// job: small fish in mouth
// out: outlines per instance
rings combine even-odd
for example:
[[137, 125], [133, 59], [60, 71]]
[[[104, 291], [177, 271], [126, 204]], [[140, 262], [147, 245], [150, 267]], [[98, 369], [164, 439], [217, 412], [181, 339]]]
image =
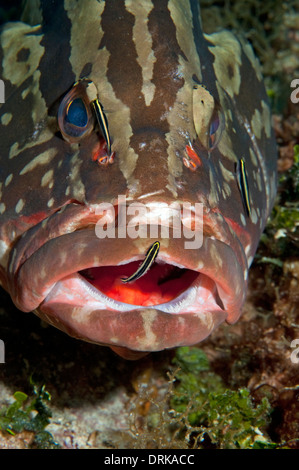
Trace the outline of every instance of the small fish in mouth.
[[[243, 44], [227, 30], [208, 35], [202, 34], [199, 1], [161, 0], [136, 2], [119, 0], [78, 2], [74, 0], [29, 0], [21, 22], [5, 24], [0, 33], [0, 77], [5, 85], [5, 103], [0, 104], [0, 283], [10, 294], [15, 305], [24, 312], [34, 311], [39, 317], [76, 338], [110, 347], [124, 358], [137, 358], [150, 352], [201, 342], [222, 322], [234, 323], [239, 319], [246, 296], [248, 271], [275, 197], [277, 184], [276, 145], [266, 93], [257, 61], [249, 45]], [[182, 229], [182, 236], [164, 235], [164, 227], [173, 227], [174, 213], [180, 228], [188, 227], [202, 241], [196, 248]], [[138, 236], [137, 226], [150, 227], [154, 225], [160, 228], [159, 234]], [[113, 226], [114, 236], [99, 237], [99, 223], [102, 228]], [[202, 226], [197, 225], [197, 204], [202, 208]], [[122, 195], [127, 217], [122, 217]]]
[[[137, 306], [152, 306], [166, 303], [172, 301], [188, 289], [199, 275], [196, 271], [181, 268], [165, 263], [152, 263], [150, 271], [145, 272], [135, 277], [140, 268], [139, 263], [136, 261], [120, 266], [113, 266], [97, 267], [85, 270], [79, 272], [87, 281], [108, 297], [117, 301]], [[134, 274], [124, 280], [130, 279], [129, 283], [124, 283], [123, 278], [119, 278], [119, 273], [130, 272], [134, 269]]]
[[149, 249], [146, 254], [145, 259], [136, 271], [136, 272], [127, 278], [121, 278], [122, 282], [126, 283], [130, 282], [135, 281], [145, 274], [150, 269], [156, 258], [158, 254], [160, 248], [160, 244], [157, 240]]

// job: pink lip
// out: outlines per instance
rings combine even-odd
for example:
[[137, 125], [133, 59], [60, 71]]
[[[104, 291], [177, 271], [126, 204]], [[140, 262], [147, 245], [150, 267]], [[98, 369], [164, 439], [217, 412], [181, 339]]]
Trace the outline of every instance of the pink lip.
[[69, 206], [61, 212], [53, 215], [42, 225], [33, 229], [23, 237], [17, 246], [11, 265], [13, 274], [10, 283], [11, 294], [17, 307], [24, 311], [35, 310], [40, 317], [71, 335], [95, 343], [109, 345], [115, 348], [122, 347], [138, 351], [154, 351], [178, 346], [198, 343], [210, 334], [212, 330], [225, 320], [231, 323], [237, 321], [245, 298], [246, 286], [244, 279], [245, 267], [240, 264], [240, 253], [236, 256], [235, 251], [228, 244], [208, 236], [204, 237], [202, 247], [196, 250], [184, 249], [184, 238], [160, 240], [159, 261], [186, 268], [200, 273], [200, 281], [169, 304], [154, 305], [145, 307], [114, 302], [88, 283], [78, 272], [90, 268], [102, 266], [116, 266], [138, 259], [142, 259], [151, 241], [147, 239], [98, 239], [95, 233], [94, 217], [90, 210], [81, 206]]
[[[73, 336], [90, 342], [117, 347], [121, 347], [136, 351], [157, 351], [182, 345], [189, 345], [197, 343], [207, 337], [211, 331], [226, 319], [226, 313], [215, 304], [215, 311], [207, 311], [200, 314], [189, 313], [179, 314], [172, 314], [161, 311], [158, 306], [154, 308], [134, 308], [132, 305], [130, 310], [122, 311], [102, 309], [100, 303], [85, 291], [80, 279], [74, 279], [72, 275], [58, 282], [53, 290], [41, 305], [39, 309], [39, 314], [43, 319]], [[72, 299], [77, 301], [76, 306], [66, 301], [69, 294]], [[76, 288], [76, 298], [73, 297], [74, 288]]]
[[[184, 250], [184, 266], [189, 269], [198, 270], [216, 286], [224, 306], [224, 311], [216, 302], [202, 307], [202, 311], [195, 311], [189, 308], [182, 312], [174, 313], [165, 312], [158, 305], [153, 308], [132, 307], [131, 309], [119, 310], [99, 301], [86, 288], [85, 281], [78, 275], [78, 271], [95, 266], [116, 265], [135, 256], [137, 247], [132, 239], [117, 245], [115, 240], [107, 239], [99, 240], [92, 229], [85, 229], [50, 240], [39, 249], [21, 266], [15, 279], [15, 303], [20, 309], [28, 311], [37, 309], [39, 315], [56, 326], [72, 335], [92, 342], [121, 346], [135, 350], [149, 351], [196, 343], [207, 337], [217, 325], [225, 320], [233, 322], [238, 318], [244, 297], [244, 286], [235, 279], [243, 279], [238, 263], [231, 253], [231, 249], [225, 244], [207, 238], [195, 257], [191, 250]], [[182, 264], [182, 239], [170, 240], [167, 248], [161, 247], [161, 259], [170, 260], [175, 264]], [[218, 255], [225, 259], [230, 255], [230, 271], [224, 265], [215, 267], [209, 254], [212, 246], [217, 246]], [[198, 269], [202, 264], [202, 260], [206, 260], [204, 268]]]

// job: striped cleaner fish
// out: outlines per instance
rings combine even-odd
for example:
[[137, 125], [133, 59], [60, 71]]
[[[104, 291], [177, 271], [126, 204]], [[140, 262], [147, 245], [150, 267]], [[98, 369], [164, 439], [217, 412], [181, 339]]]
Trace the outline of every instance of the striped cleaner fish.
[[[276, 194], [276, 146], [267, 99], [259, 66], [250, 46], [242, 43], [227, 31], [203, 35], [198, 0], [87, 0], [83, 3], [75, 0], [27, 1], [21, 22], [5, 24], [1, 31], [0, 76], [5, 86], [5, 103], [1, 105], [0, 128], [0, 281], [17, 307], [24, 312], [34, 311], [39, 317], [74, 337], [110, 347], [124, 357], [137, 358], [148, 352], [198, 343], [209, 335], [221, 322], [235, 323], [239, 317], [246, 294], [248, 271]], [[200, 243], [192, 244], [191, 233]], [[160, 229], [153, 236], [149, 228]]]

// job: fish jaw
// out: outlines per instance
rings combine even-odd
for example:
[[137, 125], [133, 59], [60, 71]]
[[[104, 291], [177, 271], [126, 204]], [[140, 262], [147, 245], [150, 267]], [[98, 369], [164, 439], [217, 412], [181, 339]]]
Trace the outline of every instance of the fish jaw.
[[[246, 291], [245, 273], [247, 268], [245, 264], [241, 265], [233, 249], [227, 244], [208, 236], [204, 237], [202, 246], [199, 250], [184, 249], [184, 239], [160, 239], [159, 263], [198, 273], [192, 283], [175, 298], [154, 303], [127, 303], [108, 296], [82, 275], [82, 271], [96, 268], [107, 269], [111, 266], [120, 267], [142, 260], [147, 249], [153, 241], [146, 239], [98, 239], [94, 230], [85, 228], [68, 233], [48, 241], [31, 254], [16, 270], [11, 281], [11, 295], [17, 307], [24, 311], [34, 310], [37, 315], [46, 321], [72, 336], [93, 343], [109, 346], [119, 354], [127, 358], [133, 356], [139, 357], [144, 353], [186, 345], [196, 344], [206, 338], [220, 324], [225, 321], [232, 323], [239, 318]], [[152, 275], [150, 270], [146, 276]]]
[[[105, 301], [104, 296], [97, 296], [103, 298], [97, 298], [96, 292], [90, 293], [86, 287], [85, 281], [75, 275], [58, 282], [55, 287], [38, 309], [38, 315], [46, 321], [64, 331], [70, 335], [83, 340], [103, 345], [108, 345], [116, 351], [120, 348], [136, 352], [151, 352], [186, 345], [196, 344], [206, 338], [220, 324], [226, 319], [227, 315], [217, 304], [213, 309], [203, 310], [196, 313], [187, 311], [195, 309], [195, 304], [191, 305], [195, 295], [195, 288], [187, 300], [189, 304], [186, 308], [187, 312], [174, 314], [165, 312], [161, 308], [167, 308], [167, 303], [160, 307], [143, 307], [133, 308], [130, 304], [115, 305], [115, 309], [105, 307]], [[207, 297], [211, 294], [204, 287]]]

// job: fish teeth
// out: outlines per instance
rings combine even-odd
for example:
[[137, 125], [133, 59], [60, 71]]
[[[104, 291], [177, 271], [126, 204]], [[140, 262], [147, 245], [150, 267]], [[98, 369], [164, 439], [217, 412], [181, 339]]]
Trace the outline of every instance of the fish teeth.
[[191, 286], [177, 298], [173, 300], [159, 306], [158, 306], [160, 310], [164, 311], [166, 313], [170, 313], [174, 314], [179, 313], [183, 310], [184, 310], [191, 305], [195, 303], [195, 301], [197, 294], [198, 287], [192, 286], [194, 287]]
[[117, 301], [107, 296], [97, 289], [80, 275], [79, 274], [82, 285], [94, 299], [99, 301], [103, 303], [107, 307], [116, 310], [123, 311], [127, 311], [132, 310], [132, 305]]
[[[185, 311], [187, 307], [194, 304], [200, 284], [200, 276], [189, 288], [174, 299], [168, 302], [151, 306], [146, 306], [146, 309], [157, 309], [161, 311], [166, 313], [175, 314], [179, 313], [183, 310]], [[144, 309], [145, 306], [139, 305], [128, 304], [123, 302], [117, 301], [107, 296], [103, 293], [93, 286], [85, 279], [78, 273], [83, 286], [95, 300], [97, 300], [105, 304], [105, 306], [114, 310], [123, 311], [137, 310]]]

